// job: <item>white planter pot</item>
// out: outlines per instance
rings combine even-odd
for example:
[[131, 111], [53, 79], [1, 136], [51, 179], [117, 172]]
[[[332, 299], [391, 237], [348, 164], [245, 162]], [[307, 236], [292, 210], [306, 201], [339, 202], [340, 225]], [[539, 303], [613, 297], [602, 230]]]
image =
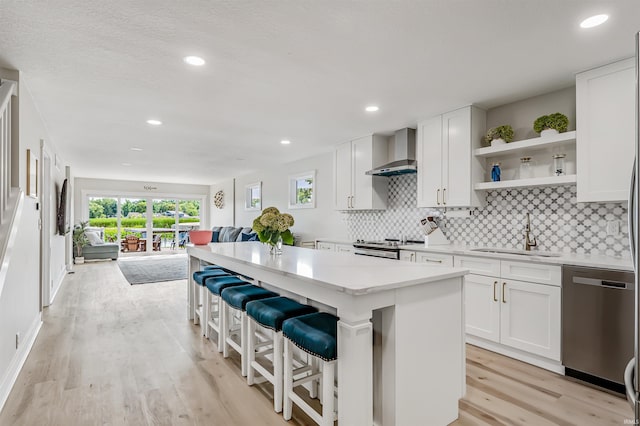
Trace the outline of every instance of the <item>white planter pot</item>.
[[556, 129], [544, 129], [546, 130], [542, 130], [540, 134], [541, 137], [546, 137], [556, 135], [559, 133]]
[[76, 264], [83, 264], [85, 261], [84, 257], [75, 257], [74, 262]]
[[491, 142], [491, 146], [494, 147], [499, 145], [503, 145], [507, 143], [501, 138], [497, 138], [499, 139], [493, 139]]

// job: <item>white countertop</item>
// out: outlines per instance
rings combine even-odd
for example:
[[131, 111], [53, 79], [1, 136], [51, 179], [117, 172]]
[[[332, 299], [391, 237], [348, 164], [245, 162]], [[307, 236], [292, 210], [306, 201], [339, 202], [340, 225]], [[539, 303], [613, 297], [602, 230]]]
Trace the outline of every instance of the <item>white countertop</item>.
[[261, 269], [286, 275], [293, 275], [297, 278], [310, 281], [332, 289], [350, 294], [363, 294], [370, 293], [462, 276], [469, 272], [465, 268], [450, 268], [419, 263], [400, 262], [395, 260], [362, 256], [350, 256], [340, 253], [289, 246], [283, 246], [283, 253], [277, 256], [269, 254], [269, 248], [260, 242], [241, 242], [239, 243], [216, 243], [200, 246], [188, 244], [187, 252], [205, 260], [216, 262], [215, 258], [220, 257]]
[[633, 271], [633, 267], [632, 260], [599, 255], [589, 255], [570, 253], [561, 253], [561, 256], [553, 257], [547, 257], [500, 253], [493, 253], [473, 251], [471, 250], [476, 247], [461, 245], [442, 245], [426, 247], [422, 244], [409, 244], [400, 246], [401, 250], [406, 250], [468, 256], [487, 257], [497, 259], [501, 259], [521, 261], [529, 261], [538, 263], [562, 265], [568, 265], [620, 270], [629, 271]]

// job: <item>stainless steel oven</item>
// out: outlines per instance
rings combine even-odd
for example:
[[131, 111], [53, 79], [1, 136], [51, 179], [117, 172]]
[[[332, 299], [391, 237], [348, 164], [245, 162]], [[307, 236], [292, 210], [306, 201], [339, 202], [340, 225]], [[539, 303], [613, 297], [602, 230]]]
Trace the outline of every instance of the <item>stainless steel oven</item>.
[[364, 241], [358, 241], [353, 244], [354, 248], [354, 253], [357, 255], [361, 255], [368, 256], [385, 258], [399, 260], [400, 249], [398, 245], [397, 241], [372, 241], [368, 242]]

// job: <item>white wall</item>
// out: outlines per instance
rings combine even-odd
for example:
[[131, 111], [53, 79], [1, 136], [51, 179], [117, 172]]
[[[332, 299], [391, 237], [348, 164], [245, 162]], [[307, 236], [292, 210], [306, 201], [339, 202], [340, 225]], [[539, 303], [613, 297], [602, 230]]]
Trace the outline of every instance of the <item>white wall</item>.
[[[348, 239], [348, 232], [346, 223], [343, 219], [343, 213], [334, 210], [333, 193], [334, 176], [333, 167], [333, 154], [329, 152], [324, 154], [273, 167], [271, 169], [236, 178], [235, 226], [251, 226], [253, 220], [261, 213], [254, 211], [246, 211], [244, 207], [245, 186], [258, 181], [262, 181], [262, 207], [276, 206], [280, 211], [290, 213], [294, 218], [295, 224], [291, 231], [298, 236], [300, 241], [308, 241], [320, 238]], [[316, 170], [316, 180], [314, 191], [316, 198], [316, 208], [310, 209], [288, 209], [288, 176]]]
[[[210, 189], [211, 199], [211, 218], [210, 222], [211, 226], [235, 226], [235, 208], [234, 199], [235, 179], [231, 179], [217, 184], [211, 185]], [[214, 196], [219, 191], [223, 191], [224, 196], [223, 201], [223, 207], [219, 209], [214, 204]]]
[[200, 215], [201, 219], [201, 227], [209, 227], [210, 209], [210, 199], [209, 194], [210, 186], [151, 182], [83, 178], [75, 177], [72, 187], [74, 195], [74, 223], [84, 220], [88, 220], [88, 204], [85, 195], [94, 196], [122, 196], [163, 198], [167, 199], [178, 198], [185, 198], [202, 199]]
[[[5, 260], [9, 260], [5, 285], [0, 296], [0, 406], [2, 406], [26, 356], [30, 347], [29, 343], [34, 340], [41, 321], [40, 278], [40, 232], [38, 224], [40, 213], [38, 209], [39, 199], [29, 197], [25, 197], [21, 214], [16, 224], [18, 236], [15, 244]], [[12, 130], [18, 132], [18, 141], [17, 152], [13, 152], [12, 171], [20, 188], [24, 191], [26, 187], [26, 150], [30, 149], [33, 156], [40, 157], [41, 140], [47, 141], [51, 154], [56, 155], [56, 149], [49, 137], [46, 127], [28, 90], [23, 73], [18, 73], [19, 93], [18, 111], [12, 111], [18, 118], [18, 126]], [[65, 262], [65, 237], [57, 236], [51, 233], [51, 276], [61, 282], [64, 276]], [[61, 184], [61, 175], [53, 174], [52, 185], [56, 183]], [[0, 69], [0, 75], [15, 79], [15, 71], [7, 75]], [[16, 334], [20, 334], [20, 343], [16, 349]]]

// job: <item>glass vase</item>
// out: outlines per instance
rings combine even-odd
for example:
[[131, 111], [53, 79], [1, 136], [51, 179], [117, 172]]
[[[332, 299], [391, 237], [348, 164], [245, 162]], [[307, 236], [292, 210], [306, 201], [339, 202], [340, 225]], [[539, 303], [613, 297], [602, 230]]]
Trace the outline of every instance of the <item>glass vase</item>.
[[281, 237], [279, 236], [275, 244], [270, 243], [270, 254], [274, 255], [278, 255], [282, 254], [282, 246], [283, 242]]

